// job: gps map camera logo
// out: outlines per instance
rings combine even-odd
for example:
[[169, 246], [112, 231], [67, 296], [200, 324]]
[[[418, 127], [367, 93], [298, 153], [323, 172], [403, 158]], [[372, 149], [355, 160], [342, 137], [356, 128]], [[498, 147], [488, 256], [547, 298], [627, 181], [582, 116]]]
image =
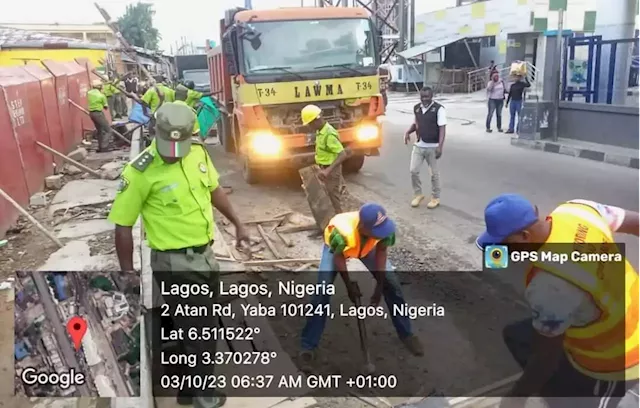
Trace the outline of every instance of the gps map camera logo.
[[492, 269], [502, 269], [507, 268], [509, 259], [508, 247], [503, 245], [490, 245], [485, 248], [484, 254], [484, 258], [485, 268]]

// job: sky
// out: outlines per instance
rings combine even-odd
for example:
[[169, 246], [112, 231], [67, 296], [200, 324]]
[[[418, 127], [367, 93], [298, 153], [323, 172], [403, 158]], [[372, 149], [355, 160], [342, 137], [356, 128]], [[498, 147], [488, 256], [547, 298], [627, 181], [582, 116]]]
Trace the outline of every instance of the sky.
[[[203, 46], [207, 39], [217, 40], [219, 20], [224, 17], [224, 10], [244, 5], [244, 0], [147, 0], [143, 2], [154, 4], [155, 11], [154, 25], [162, 34], [161, 47], [167, 53], [184, 37], [195, 45]], [[93, 0], [31, 0], [22, 2], [13, 2], [11, 7], [3, 7], [0, 17], [0, 23], [47, 24], [57, 23], [62, 24], [89, 24], [102, 21], [102, 18], [93, 4]], [[253, 8], [260, 9], [279, 7], [300, 7], [302, 1], [304, 6], [312, 6], [315, 0], [252, 0]], [[113, 20], [122, 15], [128, 4], [136, 4], [131, 0], [98, 0], [98, 4], [108, 12]], [[436, 2], [426, 1], [416, 1], [416, 14], [436, 10], [433, 6]], [[438, 2], [450, 3], [444, 0]]]

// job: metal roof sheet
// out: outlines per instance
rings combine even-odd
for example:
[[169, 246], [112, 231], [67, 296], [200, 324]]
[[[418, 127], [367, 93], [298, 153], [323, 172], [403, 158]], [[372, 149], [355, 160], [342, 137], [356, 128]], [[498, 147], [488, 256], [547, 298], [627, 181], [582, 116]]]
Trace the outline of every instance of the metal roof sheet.
[[49, 44], [65, 44], [69, 48], [108, 49], [106, 44], [91, 43], [76, 39], [54, 36], [47, 34], [18, 29], [3, 27], [0, 26], [0, 48], [42, 48]]

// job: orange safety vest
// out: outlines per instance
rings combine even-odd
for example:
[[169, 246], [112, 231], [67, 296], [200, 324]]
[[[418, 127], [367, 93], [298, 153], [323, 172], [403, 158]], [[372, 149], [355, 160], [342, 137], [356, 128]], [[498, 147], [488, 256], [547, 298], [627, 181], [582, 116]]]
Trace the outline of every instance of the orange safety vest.
[[357, 211], [338, 214], [331, 219], [324, 232], [324, 240], [325, 244], [330, 245], [330, 238], [333, 231], [337, 230], [346, 241], [346, 246], [343, 252], [344, 258], [364, 258], [374, 249], [380, 240], [372, 238], [367, 238], [363, 243], [360, 233], [358, 232], [359, 218], [359, 214]]
[[[639, 348], [639, 285], [638, 274], [625, 257], [624, 263], [612, 261], [604, 262], [568, 262], [561, 265], [557, 262], [541, 260], [540, 256], [538, 262], [533, 262], [526, 276], [527, 287], [538, 270], [542, 270], [569, 282], [589, 294], [600, 311], [600, 316], [596, 321], [580, 327], [572, 326], [565, 333], [564, 348], [568, 358], [576, 369], [591, 378], [608, 381], [638, 380]], [[600, 250], [606, 253], [620, 253], [615, 244], [612, 231], [601, 215], [593, 208], [585, 204], [565, 203], [556, 208], [549, 216], [552, 222], [550, 236], [538, 252], [554, 252], [554, 244], [574, 244], [573, 250], [586, 253], [596, 253]]]

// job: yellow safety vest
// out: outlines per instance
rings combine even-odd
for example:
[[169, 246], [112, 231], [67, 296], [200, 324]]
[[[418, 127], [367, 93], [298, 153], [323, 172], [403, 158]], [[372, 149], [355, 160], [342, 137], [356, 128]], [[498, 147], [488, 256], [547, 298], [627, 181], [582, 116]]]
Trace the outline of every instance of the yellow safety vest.
[[343, 252], [344, 258], [362, 258], [367, 256], [376, 246], [380, 239], [368, 238], [363, 242], [361, 242], [361, 236], [358, 231], [359, 219], [359, 214], [357, 211], [338, 214], [331, 219], [324, 232], [324, 238], [325, 244], [330, 245], [330, 238], [333, 231], [337, 230], [346, 241], [346, 246]]
[[[536, 268], [552, 274], [574, 285], [590, 295], [600, 311], [600, 317], [595, 321], [585, 326], [569, 328], [565, 334], [564, 348], [569, 360], [577, 370], [592, 378], [607, 381], [635, 380], [639, 378], [639, 334], [638, 330], [639, 316], [639, 285], [638, 274], [630, 263], [624, 258], [624, 276], [620, 276], [622, 265], [618, 262], [572, 262], [561, 264], [545, 261], [534, 262], [526, 275], [526, 286], [530, 283], [536, 272]], [[550, 214], [551, 223], [551, 235], [539, 251], [554, 251], [553, 244], [573, 244], [576, 251], [587, 253], [601, 251], [615, 253], [618, 249], [614, 242], [613, 233], [601, 215], [589, 205], [574, 203], [564, 203]], [[626, 282], [622, 286], [622, 278]]]

